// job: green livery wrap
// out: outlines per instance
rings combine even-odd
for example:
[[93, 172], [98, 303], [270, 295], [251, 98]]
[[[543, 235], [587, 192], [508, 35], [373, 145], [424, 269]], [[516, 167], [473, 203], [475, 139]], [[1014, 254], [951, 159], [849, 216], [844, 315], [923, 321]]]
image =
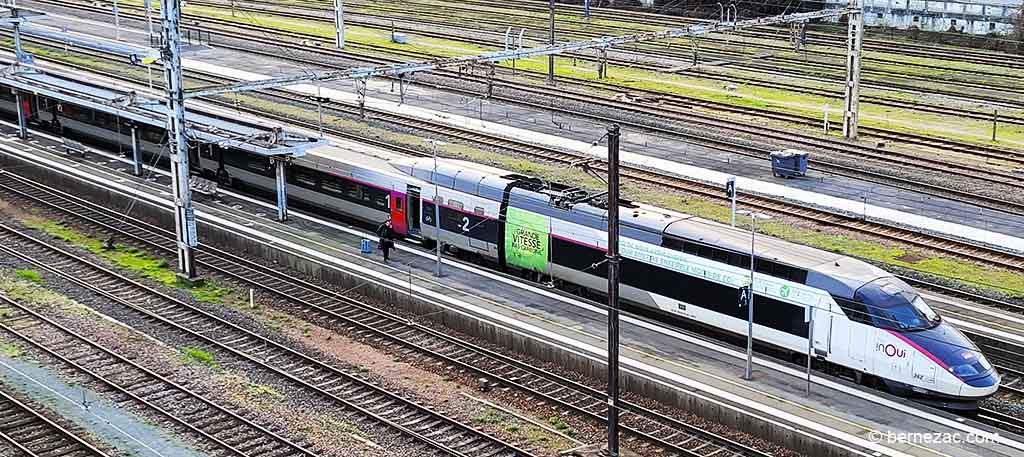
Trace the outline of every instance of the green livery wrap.
[[505, 235], [506, 263], [522, 268], [544, 273], [548, 272], [549, 248], [549, 224], [548, 217], [516, 208], [510, 207], [507, 212]]

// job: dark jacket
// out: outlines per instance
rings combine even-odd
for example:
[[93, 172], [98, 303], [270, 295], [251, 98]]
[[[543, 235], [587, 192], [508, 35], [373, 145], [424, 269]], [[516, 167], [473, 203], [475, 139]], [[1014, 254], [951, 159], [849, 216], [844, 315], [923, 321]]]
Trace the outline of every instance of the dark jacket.
[[393, 247], [393, 241], [395, 234], [394, 229], [385, 223], [378, 226], [377, 233], [380, 238], [380, 242], [382, 246], [387, 245], [388, 248]]

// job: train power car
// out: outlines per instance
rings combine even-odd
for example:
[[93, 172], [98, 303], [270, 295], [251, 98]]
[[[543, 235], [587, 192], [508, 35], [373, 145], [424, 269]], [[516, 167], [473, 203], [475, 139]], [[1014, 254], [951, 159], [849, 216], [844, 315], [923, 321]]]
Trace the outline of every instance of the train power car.
[[[644, 307], [738, 336], [746, 332], [747, 307], [737, 305], [737, 289], [749, 285], [750, 233], [689, 215], [629, 202], [608, 203], [586, 191], [489, 167], [454, 160], [373, 156], [355, 148], [330, 145], [314, 148], [292, 162], [288, 172], [290, 202], [327, 214], [335, 214], [374, 225], [391, 218], [397, 235], [426, 244], [442, 242], [449, 250], [502, 268], [599, 294], [605, 292], [607, 267], [605, 263], [607, 210], [619, 210], [621, 223], [622, 283], [621, 297], [631, 305]], [[809, 329], [805, 316], [812, 316], [815, 361], [825, 371], [867, 384], [876, 383], [897, 394], [915, 397], [946, 408], [970, 409], [997, 390], [1001, 378], [972, 342], [941, 318], [912, 287], [885, 271], [859, 260], [761, 235], [756, 246], [754, 281], [754, 332], [758, 343], [795, 355], [807, 353]], [[194, 151], [193, 170], [228, 184], [263, 193], [274, 192], [273, 171], [267, 158], [208, 146]], [[107, 145], [131, 140], [116, 134], [118, 123], [67, 105], [57, 110], [45, 100], [29, 98], [31, 121], [43, 126], [59, 125], [64, 134]], [[163, 132], [144, 131], [145, 151], [158, 155]], [[13, 97], [0, 96], [0, 110], [14, 114]]]

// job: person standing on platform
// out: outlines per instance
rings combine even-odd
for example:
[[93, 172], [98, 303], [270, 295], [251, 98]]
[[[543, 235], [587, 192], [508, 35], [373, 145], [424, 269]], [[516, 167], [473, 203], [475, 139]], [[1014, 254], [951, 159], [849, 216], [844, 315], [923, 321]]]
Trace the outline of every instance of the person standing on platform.
[[383, 254], [384, 262], [388, 263], [390, 250], [394, 247], [394, 235], [395, 233], [393, 228], [391, 219], [389, 219], [378, 227], [377, 232], [380, 240], [379, 244]]

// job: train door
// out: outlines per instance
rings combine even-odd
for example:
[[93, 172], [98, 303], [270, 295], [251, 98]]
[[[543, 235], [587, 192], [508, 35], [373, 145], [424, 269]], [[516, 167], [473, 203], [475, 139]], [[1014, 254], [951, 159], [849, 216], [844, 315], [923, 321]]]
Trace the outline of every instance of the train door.
[[406, 198], [407, 207], [405, 214], [408, 234], [417, 237], [421, 236], [421, 196], [419, 187], [410, 185], [407, 189]]
[[935, 385], [936, 381], [936, 363], [919, 351], [913, 351], [913, 359], [912, 376], [918, 383], [922, 383], [928, 385]]
[[846, 325], [849, 335], [848, 348], [851, 362], [854, 368], [865, 369], [870, 369], [865, 362], [866, 358], [866, 351], [869, 340], [868, 335], [869, 330], [874, 330], [863, 325], [857, 325], [852, 322], [847, 322]]
[[815, 307], [811, 307], [811, 311], [814, 313], [812, 321], [814, 326], [813, 331], [813, 346], [817, 355], [826, 356], [831, 352], [831, 341], [832, 319], [832, 314], [825, 309]]
[[22, 115], [26, 122], [27, 123], [36, 113], [36, 108], [35, 103], [36, 97], [32, 94], [21, 92], [21, 101]]
[[406, 195], [401, 193], [392, 191], [390, 194], [390, 204], [392, 227], [396, 234], [404, 236], [408, 234]]

